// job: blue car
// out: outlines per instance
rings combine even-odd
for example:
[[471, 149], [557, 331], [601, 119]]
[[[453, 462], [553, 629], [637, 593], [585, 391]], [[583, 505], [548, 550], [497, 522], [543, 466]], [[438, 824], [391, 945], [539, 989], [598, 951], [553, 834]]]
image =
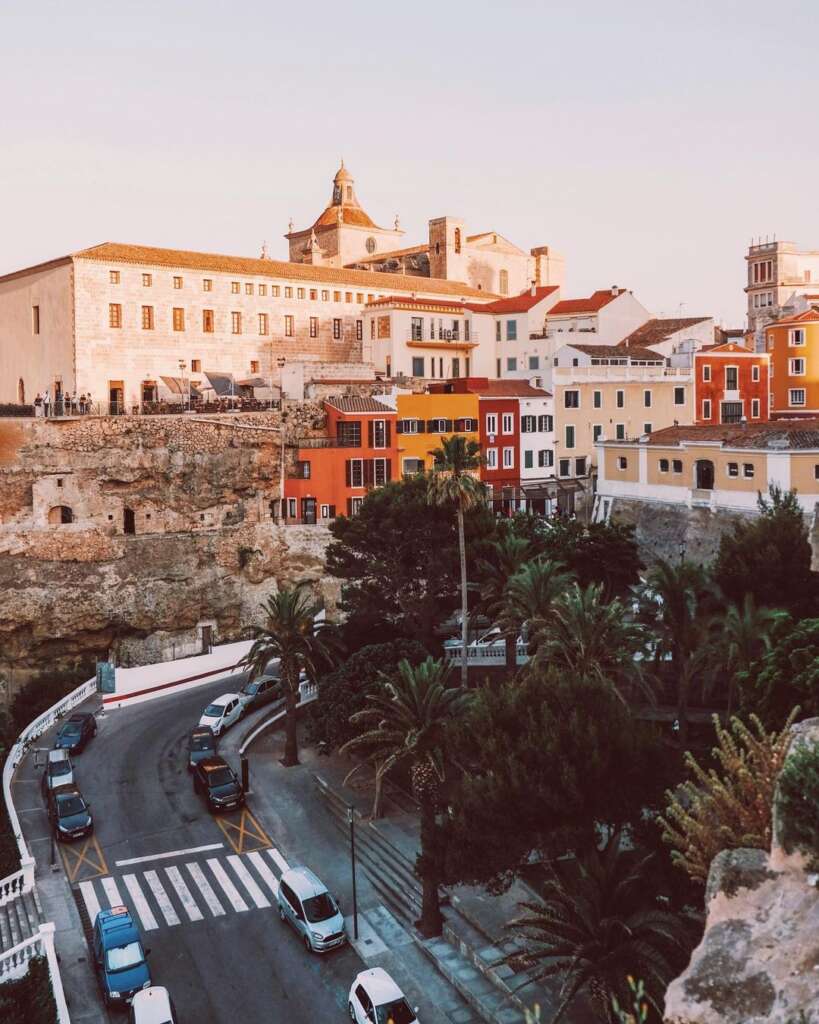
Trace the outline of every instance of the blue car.
[[93, 930], [93, 943], [95, 962], [106, 1006], [125, 1008], [137, 992], [151, 987], [151, 976], [147, 961], [149, 950], [144, 949], [139, 932], [126, 906], [119, 906], [111, 909], [101, 910], [96, 917]]
[[76, 755], [83, 751], [89, 740], [97, 734], [97, 724], [94, 714], [89, 712], [75, 712], [61, 725], [56, 735], [54, 746], [57, 749], [65, 749]]

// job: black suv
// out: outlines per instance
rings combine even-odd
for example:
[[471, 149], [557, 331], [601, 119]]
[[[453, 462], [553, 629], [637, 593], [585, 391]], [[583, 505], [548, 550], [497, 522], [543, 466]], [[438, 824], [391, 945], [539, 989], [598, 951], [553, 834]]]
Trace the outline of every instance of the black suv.
[[188, 771], [193, 769], [203, 760], [215, 756], [216, 752], [216, 738], [210, 726], [196, 726], [189, 734], [187, 747], [188, 753], [187, 761]]
[[87, 712], [75, 712], [60, 726], [55, 739], [54, 747], [58, 749], [66, 749], [75, 754], [81, 753], [91, 738], [97, 734], [97, 724], [93, 713]]
[[216, 756], [202, 759], [193, 770], [193, 782], [194, 790], [205, 795], [209, 808], [212, 812], [230, 809], [241, 805], [244, 801], [244, 793], [238, 778], [223, 758]]
[[90, 835], [93, 830], [93, 820], [88, 806], [76, 785], [63, 785], [48, 791], [47, 800], [48, 817], [58, 841], [69, 841]]

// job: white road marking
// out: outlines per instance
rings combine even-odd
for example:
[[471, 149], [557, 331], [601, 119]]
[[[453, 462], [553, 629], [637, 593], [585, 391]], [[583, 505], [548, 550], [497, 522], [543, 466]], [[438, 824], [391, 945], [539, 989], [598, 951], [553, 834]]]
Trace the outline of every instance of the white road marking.
[[269, 868], [258, 851], [247, 854], [248, 859], [252, 862], [257, 871], [274, 896], [278, 896], [279, 883], [275, 876]]
[[240, 911], [246, 911], [249, 909], [236, 888], [226, 873], [219, 861], [215, 858], [210, 858], [207, 862], [217, 881], [235, 910]]
[[111, 877], [104, 877], [101, 881], [102, 885], [111, 908], [122, 905], [123, 901], [116, 884], [115, 880]]
[[158, 928], [158, 923], [152, 912], [150, 907], [140, 887], [135, 875], [131, 874], [122, 875], [122, 879], [136, 908], [138, 914], [145, 930], [152, 930]]
[[91, 924], [93, 924], [101, 908], [92, 882], [90, 881], [81, 881], [79, 886], [85, 905]]
[[276, 848], [272, 847], [266, 851], [279, 868], [282, 873], [286, 872], [289, 868], [289, 864], [279, 852]]
[[245, 866], [238, 855], [230, 855], [227, 859], [241, 882], [250, 895], [257, 908], [269, 908], [271, 904], [259, 886], [255, 881]]
[[224, 843], [216, 843], [192, 848], [173, 851], [139, 857], [116, 861], [115, 864], [117, 867], [128, 866], [151, 861], [192, 855], [197, 853], [210, 851], [224, 848]]
[[211, 913], [215, 916], [225, 915], [225, 911], [199, 865], [195, 862], [185, 864], [194, 882], [204, 898]]
[[155, 871], [151, 870], [145, 872], [143, 876], [148, 884], [164, 918], [167, 924], [171, 926], [180, 924], [180, 919], [176, 913], [173, 905]]
[[164, 870], [170, 880], [180, 900], [187, 915], [191, 921], [198, 921], [203, 919], [203, 915], [199, 909], [179, 870], [175, 865]]

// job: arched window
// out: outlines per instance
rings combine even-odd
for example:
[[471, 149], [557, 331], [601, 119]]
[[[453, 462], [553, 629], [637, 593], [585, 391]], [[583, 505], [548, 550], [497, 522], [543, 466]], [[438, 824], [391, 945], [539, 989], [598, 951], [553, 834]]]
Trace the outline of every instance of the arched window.
[[454, 233], [454, 248], [456, 254], [461, 252], [461, 229], [456, 227]]
[[499, 274], [499, 288], [500, 294], [507, 295], [509, 290], [508, 270], [501, 270]]
[[20, 378], [18, 382], [18, 404], [25, 404], [25, 386], [23, 378]]
[[352, 186], [347, 186], [346, 192], [347, 194], [347, 201], [352, 201], [353, 199], [353, 190]]
[[56, 525], [69, 524], [73, 522], [73, 512], [71, 508], [66, 506], [55, 506], [49, 510], [48, 517], [48, 521], [50, 525]]

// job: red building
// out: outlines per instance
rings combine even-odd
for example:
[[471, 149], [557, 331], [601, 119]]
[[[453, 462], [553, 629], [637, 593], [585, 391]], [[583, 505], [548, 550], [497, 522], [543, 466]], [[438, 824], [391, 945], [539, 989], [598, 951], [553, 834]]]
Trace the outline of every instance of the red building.
[[769, 420], [770, 358], [767, 353], [756, 352], [733, 342], [703, 348], [694, 354], [694, 409], [695, 423], [699, 425], [715, 425], [748, 422], [763, 422]]
[[329, 521], [339, 515], [351, 515], [357, 512], [368, 490], [389, 482], [397, 472], [396, 411], [372, 398], [343, 397], [325, 400], [324, 406], [327, 416], [326, 437], [299, 439], [295, 468], [290, 471], [285, 482], [285, 521], [290, 524], [312, 524]]

